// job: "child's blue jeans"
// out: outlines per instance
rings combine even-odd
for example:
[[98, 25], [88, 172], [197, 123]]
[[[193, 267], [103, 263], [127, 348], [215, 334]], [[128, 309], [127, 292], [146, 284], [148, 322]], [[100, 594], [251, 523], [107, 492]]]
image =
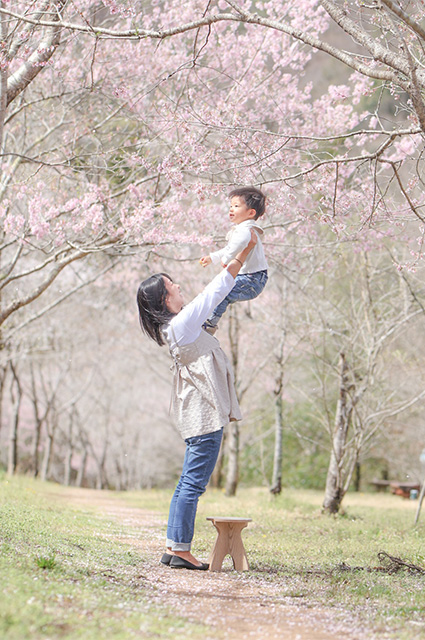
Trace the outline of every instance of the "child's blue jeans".
[[175, 551], [186, 551], [190, 550], [193, 536], [198, 500], [205, 490], [216, 463], [222, 439], [223, 429], [210, 433], [186, 439], [186, 450], [182, 473], [171, 501], [168, 522], [166, 546]]
[[231, 291], [224, 299], [214, 310], [212, 315], [207, 321], [210, 326], [217, 326], [220, 319], [227, 309], [228, 305], [238, 301], [247, 301], [256, 298], [263, 290], [267, 282], [268, 277], [267, 270], [246, 274], [238, 274], [235, 279], [235, 284]]

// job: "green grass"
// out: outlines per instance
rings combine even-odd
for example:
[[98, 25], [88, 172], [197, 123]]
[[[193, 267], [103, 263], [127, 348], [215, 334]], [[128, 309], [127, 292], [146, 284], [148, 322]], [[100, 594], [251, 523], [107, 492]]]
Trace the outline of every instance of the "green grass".
[[[344, 504], [344, 514], [335, 517], [323, 515], [321, 509], [324, 494], [316, 491], [284, 490], [279, 497], [272, 496], [264, 489], [240, 489], [236, 498], [227, 499], [219, 491], [209, 491], [200, 501], [197, 524], [197, 549], [202, 552], [211, 549], [211, 526], [204, 517], [213, 515], [250, 517], [254, 520], [243, 533], [244, 544], [250, 561], [251, 575], [276, 585], [276, 597], [287, 596], [300, 597], [310, 605], [325, 606], [352, 612], [379, 631], [385, 628], [386, 636], [402, 640], [425, 639], [425, 575], [413, 575], [402, 569], [392, 575], [384, 571], [377, 554], [382, 551], [425, 569], [424, 547], [425, 519], [425, 508], [418, 526], [413, 526], [417, 503], [388, 494], [347, 494]], [[165, 510], [169, 493], [153, 492], [149, 499]], [[132, 504], [140, 504], [141, 494], [129, 493], [123, 497]]]
[[[122, 541], [141, 533], [129, 524], [107, 518], [90, 506], [78, 508], [67, 501], [65, 488], [21, 478], [0, 481], [0, 574], [3, 578], [0, 593], [0, 637], [9, 640], [58, 638], [111, 639], [145, 638], [176, 639], [205, 637], [206, 628], [170, 614], [160, 599], [151, 597], [156, 588], [145, 583], [146, 568], [158, 563], [158, 558], [147, 557], [137, 548]], [[194, 547], [200, 558], [206, 558], [215, 537], [211, 524], [204, 517], [214, 515], [248, 516], [254, 520], [242, 534], [252, 570], [239, 576], [238, 580], [272, 584], [276, 598], [293, 598], [312, 607], [330, 608], [337, 613], [348, 612], [374, 629], [377, 637], [411, 640], [425, 639], [425, 576], [410, 574], [404, 570], [391, 574], [383, 571], [377, 554], [382, 551], [425, 568], [424, 533], [425, 511], [417, 528], [413, 526], [416, 502], [385, 494], [349, 494], [345, 501], [345, 514], [335, 517], [321, 515], [321, 492], [286, 490], [278, 497], [270, 496], [265, 489], [241, 489], [236, 498], [226, 498], [220, 491], [208, 491], [200, 500]], [[153, 490], [108, 495], [114, 500], [157, 513], [165, 524], [171, 491]]]
[[60, 638], [89, 640], [102, 638], [127, 639], [134, 637], [169, 639], [199, 636], [201, 625], [187, 624], [186, 620], [170, 616], [164, 607], [152, 603], [145, 593], [143, 571], [147, 558], [117, 539], [126, 533], [125, 527], [101, 517], [93, 510], [80, 510], [67, 505], [66, 490], [56, 486], [20, 478], [0, 482], [0, 573], [2, 577], [0, 592], [0, 637], [5, 640], [31, 640]]

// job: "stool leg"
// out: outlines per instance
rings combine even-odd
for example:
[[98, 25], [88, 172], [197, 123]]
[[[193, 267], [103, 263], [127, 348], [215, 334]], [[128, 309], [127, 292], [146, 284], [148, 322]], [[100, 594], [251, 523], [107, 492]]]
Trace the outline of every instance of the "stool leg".
[[217, 538], [210, 556], [209, 564], [210, 564], [209, 570], [220, 572], [221, 570], [223, 561], [226, 555], [230, 553], [228, 530], [228, 523], [213, 523], [217, 531]]
[[229, 532], [229, 540], [230, 554], [232, 558], [235, 571], [242, 571], [249, 570], [249, 566], [241, 535], [242, 529], [246, 527], [247, 523], [230, 523]]

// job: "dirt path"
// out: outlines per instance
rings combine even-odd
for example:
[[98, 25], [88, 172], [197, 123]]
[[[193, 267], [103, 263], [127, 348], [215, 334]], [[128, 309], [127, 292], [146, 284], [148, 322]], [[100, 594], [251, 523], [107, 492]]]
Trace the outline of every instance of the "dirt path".
[[163, 532], [164, 518], [159, 518], [158, 514], [127, 505], [116, 496], [103, 492], [72, 488], [66, 491], [66, 501], [80, 508], [94, 508], [107, 517], [120, 522], [130, 534], [120, 540], [138, 549], [152, 558], [152, 562], [144, 568], [144, 576], [149, 578], [152, 589], [150, 596], [159, 603], [164, 603], [180, 617], [207, 625], [212, 630], [204, 636], [204, 640], [220, 639], [227, 640], [325, 640], [370, 640], [372, 635], [356, 627], [348, 615], [344, 617], [340, 612], [313, 607], [299, 598], [281, 595], [285, 590], [284, 578], [279, 586], [247, 573], [240, 574], [228, 568], [220, 573], [174, 570], [160, 564], [159, 559], [163, 551]]

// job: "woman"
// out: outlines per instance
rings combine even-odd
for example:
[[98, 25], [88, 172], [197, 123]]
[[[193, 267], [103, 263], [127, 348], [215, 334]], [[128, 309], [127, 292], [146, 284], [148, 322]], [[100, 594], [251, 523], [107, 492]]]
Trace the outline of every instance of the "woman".
[[173, 415], [180, 433], [187, 444], [182, 473], [171, 502], [167, 530], [167, 552], [162, 555], [161, 562], [173, 568], [182, 568], [194, 570], [207, 570], [209, 565], [199, 561], [191, 554], [191, 549], [198, 498], [204, 493], [218, 456], [224, 426], [230, 421], [242, 419], [234, 387], [233, 374], [229, 363], [216, 338], [203, 331], [203, 325], [213, 310], [228, 294], [234, 286], [235, 278], [256, 241], [256, 235], [252, 232], [250, 243], [209, 284], [191, 303], [183, 307], [183, 298], [179, 287], [166, 273], [155, 274], [140, 284], [137, 297], [141, 326], [145, 333], [160, 345], [167, 343], [174, 361], [174, 374], [172, 398]]

